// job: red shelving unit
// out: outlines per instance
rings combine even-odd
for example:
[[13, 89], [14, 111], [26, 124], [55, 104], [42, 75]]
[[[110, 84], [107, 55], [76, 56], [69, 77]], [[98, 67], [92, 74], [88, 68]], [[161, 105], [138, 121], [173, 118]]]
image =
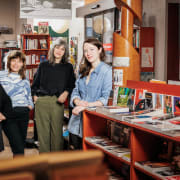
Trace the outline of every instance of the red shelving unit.
[[[142, 127], [140, 125], [132, 124], [127, 122], [121, 121], [103, 114], [97, 112], [92, 110], [85, 110], [83, 113], [83, 150], [92, 149], [98, 149], [104, 152], [105, 156], [106, 162], [116, 170], [120, 169], [122, 164], [128, 165], [130, 169], [130, 179], [132, 180], [151, 179], [155, 179], [160, 180], [163, 179], [154, 174], [146, 170], [135, 165], [135, 162], [139, 161], [143, 161], [152, 160], [158, 153], [161, 143], [165, 140], [171, 143], [176, 143], [180, 144], [180, 137], [174, 137], [165, 135], [159, 132]], [[108, 128], [107, 124], [107, 120], [125, 125], [131, 128], [130, 142], [131, 156], [130, 162], [116, 156], [115, 156], [99, 147], [89, 142], [85, 139], [86, 137], [97, 136], [108, 136], [107, 130]], [[180, 86], [163, 84], [152, 83], [136, 81], [127, 81], [127, 87], [132, 88], [139, 88], [146, 89], [152, 92], [180, 96]]]

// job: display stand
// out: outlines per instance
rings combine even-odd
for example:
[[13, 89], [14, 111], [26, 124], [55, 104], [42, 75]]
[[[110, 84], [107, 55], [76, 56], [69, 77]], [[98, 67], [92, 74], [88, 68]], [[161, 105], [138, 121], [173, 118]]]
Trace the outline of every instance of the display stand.
[[[118, 171], [122, 167], [122, 163], [128, 165], [130, 169], [130, 180], [151, 179], [156, 179], [160, 180], [161, 178], [152, 173], [141, 168], [135, 164], [135, 162], [142, 161], [152, 160], [157, 154], [161, 145], [162, 140], [167, 140], [168, 142], [180, 144], [180, 137], [174, 137], [162, 134], [162, 133], [142, 127], [142, 126], [130, 123], [123, 121], [117, 119], [101, 113], [97, 113], [96, 111], [92, 110], [85, 110], [83, 113], [83, 146], [84, 150], [91, 149], [99, 149], [105, 153], [106, 161], [109, 166]], [[105, 151], [101, 148], [87, 141], [85, 137], [98, 136], [108, 136], [107, 125], [108, 120], [130, 127], [131, 131], [130, 138], [130, 144], [129, 148], [131, 149], [131, 156], [129, 161]], [[145, 82], [135, 81], [127, 81], [127, 87], [131, 88], [146, 89], [152, 92], [172, 95], [176, 96], [180, 96], [180, 86], [175, 85], [159, 84]]]

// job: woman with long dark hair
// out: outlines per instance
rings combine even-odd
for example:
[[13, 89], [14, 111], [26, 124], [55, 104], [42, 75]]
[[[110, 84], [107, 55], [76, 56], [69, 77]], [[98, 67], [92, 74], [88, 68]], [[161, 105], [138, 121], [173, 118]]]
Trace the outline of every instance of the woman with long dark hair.
[[103, 62], [105, 59], [105, 52], [101, 42], [96, 39], [87, 39], [83, 45], [83, 55], [82, 62], [80, 66], [79, 75], [78, 79], [76, 80], [76, 84], [71, 96], [71, 106], [75, 108], [72, 111], [72, 115], [69, 123], [68, 128], [70, 132], [70, 146], [75, 149], [82, 149], [82, 113], [81, 113], [84, 109], [88, 107], [99, 106], [107, 105], [108, 100], [112, 86], [112, 68], [108, 65]]

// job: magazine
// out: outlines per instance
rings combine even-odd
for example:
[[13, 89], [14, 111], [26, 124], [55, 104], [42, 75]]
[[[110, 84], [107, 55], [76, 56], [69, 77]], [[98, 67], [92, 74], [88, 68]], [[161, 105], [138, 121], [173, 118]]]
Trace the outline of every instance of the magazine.
[[32, 33], [32, 28], [31, 24], [23, 24], [24, 29], [24, 33], [27, 34], [32, 34], [33, 32]]
[[39, 22], [38, 25], [38, 34], [49, 34], [49, 27], [48, 22]]

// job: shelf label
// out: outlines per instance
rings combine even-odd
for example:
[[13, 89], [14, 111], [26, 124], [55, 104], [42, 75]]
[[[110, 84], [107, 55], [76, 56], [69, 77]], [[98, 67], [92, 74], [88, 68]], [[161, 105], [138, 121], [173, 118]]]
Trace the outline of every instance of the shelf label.
[[130, 63], [130, 58], [128, 57], [113, 57], [113, 67], [129, 67]]

